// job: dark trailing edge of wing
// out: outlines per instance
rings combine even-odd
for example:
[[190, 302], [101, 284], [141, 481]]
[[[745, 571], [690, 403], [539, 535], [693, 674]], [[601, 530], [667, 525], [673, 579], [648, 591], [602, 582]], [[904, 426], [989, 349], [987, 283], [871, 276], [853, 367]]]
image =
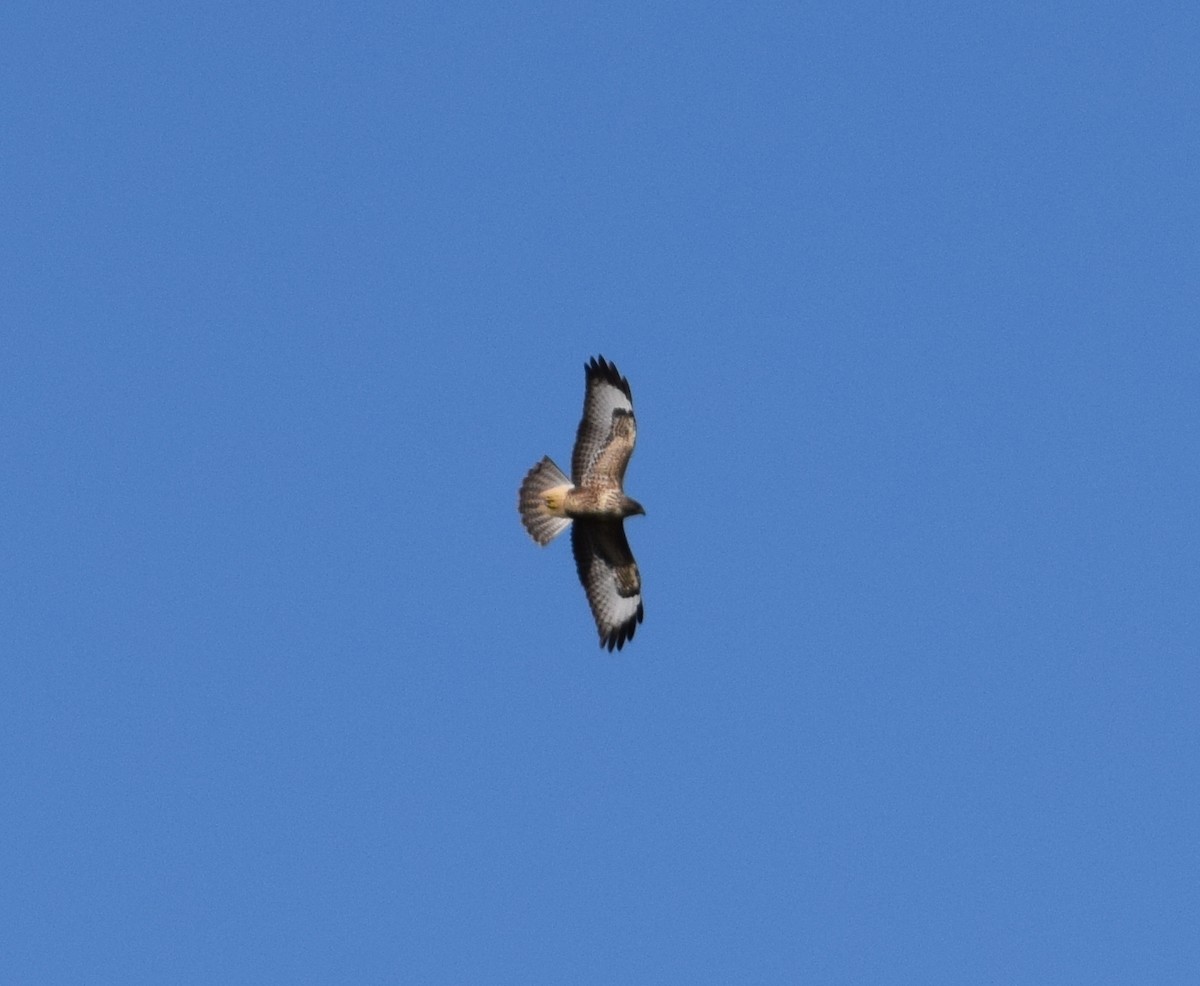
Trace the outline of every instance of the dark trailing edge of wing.
[[614, 363], [608, 361], [602, 356], [592, 357], [585, 366], [586, 379], [589, 383], [594, 379], [601, 379], [623, 392], [626, 397], [632, 400], [630, 386], [627, 380], [621, 376]]

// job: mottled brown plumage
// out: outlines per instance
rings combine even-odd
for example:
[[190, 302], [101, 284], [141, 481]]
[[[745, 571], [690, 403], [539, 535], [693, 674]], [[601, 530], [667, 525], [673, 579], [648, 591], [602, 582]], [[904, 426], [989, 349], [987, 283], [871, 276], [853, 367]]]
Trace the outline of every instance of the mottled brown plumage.
[[532, 538], [543, 546], [572, 524], [572, 546], [579, 578], [586, 591], [603, 647], [621, 649], [643, 618], [640, 575], [624, 532], [623, 519], [646, 511], [623, 492], [623, 478], [636, 441], [636, 424], [629, 385], [612, 363], [599, 356], [585, 365], [586, 385], [584, 411], [573, 450], [571, 480], [546, 456], [528, 472], [520, 488], [518, 506], [523, 523]]

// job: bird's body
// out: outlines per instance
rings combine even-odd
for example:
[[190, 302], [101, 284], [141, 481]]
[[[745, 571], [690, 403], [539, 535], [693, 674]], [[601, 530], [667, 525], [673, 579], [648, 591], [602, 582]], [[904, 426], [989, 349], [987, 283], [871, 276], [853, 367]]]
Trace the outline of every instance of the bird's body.
[[579, 577], [587, 593], [603, 647], [620, 649], [633, 635], [643, 616], [640, 574], [625, 537], [623, 520], [646, 511], [623, 492], [623, 478], [637, 438], [629, 385], [613, 364], [600, 357], [586, 364], [585, 406], [572, 456], [572, 479], [568, 477], [546, 456], [527, 473], [519, 492], [518, 508], [524, 525], [535, 541], [543, 546], [572, 525], [572, 546]]
[[540, 492], [547, 513], [552, 516], [574, 519], [591, 519], [629, 516], [637, 511], [627, 509], [627, 504], [632, 502], [619, 491], [608, 488], [597, 489], [563, 484]]

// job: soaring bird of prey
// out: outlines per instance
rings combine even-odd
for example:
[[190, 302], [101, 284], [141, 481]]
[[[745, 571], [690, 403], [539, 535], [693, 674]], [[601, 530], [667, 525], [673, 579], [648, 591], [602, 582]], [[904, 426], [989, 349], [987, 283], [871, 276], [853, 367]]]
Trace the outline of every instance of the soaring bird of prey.
[[573, 554], [599, 633], [601, 647], [620, 650], [643, 620], [640, 574], [624, 532], [624, 518], [645, 513], [641, 505], [624, 493], [622, 483], [637, 438], [629, 384], [612, 363], [599, 356], [585, 364], [586, 383], [584, 408], [572, 455], [572, 476], [570, 480], [549, 457], [544, 457], [526, 475], [519, 491], [518, 508], [525, 528], [538, 545], [546, 545], [570, 525]]

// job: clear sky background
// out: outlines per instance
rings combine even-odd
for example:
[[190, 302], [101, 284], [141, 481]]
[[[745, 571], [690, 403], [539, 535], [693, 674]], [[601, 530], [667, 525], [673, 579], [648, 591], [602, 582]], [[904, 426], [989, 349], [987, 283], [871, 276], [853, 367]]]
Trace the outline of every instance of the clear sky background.
[[[1200, 979], [1200, 11], [1188, 3], [53, 4], [15, 1], [0, 12], [4, 104], [0, 199], [0, 566], [0, 981], [7, 983], [1197, 983]], [[566, 464], [583, 400], [583, 362], [599, 353], [631, 380], [640, 432], [626, 487], [649, 511], [626, 525], [645, 581], [645, 624], [621, 654], [602, 653], [565, 539], [539, 550], [519, 526], [517, 483], [543, 453]]]

